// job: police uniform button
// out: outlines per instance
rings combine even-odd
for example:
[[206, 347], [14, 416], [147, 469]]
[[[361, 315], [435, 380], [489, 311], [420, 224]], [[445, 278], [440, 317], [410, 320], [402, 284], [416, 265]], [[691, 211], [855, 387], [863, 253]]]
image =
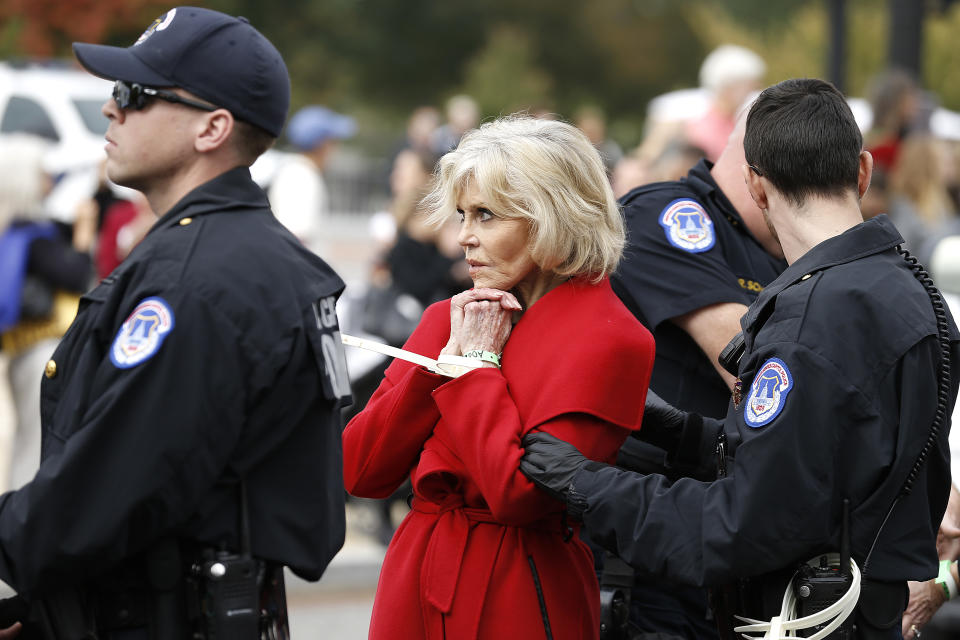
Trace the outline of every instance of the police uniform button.
[[804, 281], [810, 278], [811, 276], [811, 274], [805, 274], [805, 275], [801, 277], [801, 281]]
[[50, 379], [56, 376], [57, 372], [57, 365], [55, 361], [51, 359], [46, 363], [45, 367], [44, 374], [46, 378]]
[[192, 223], [192, 218], [188, 217], [185, 217], [179, 221], [179, 225], [182, 226], [186, 226]]

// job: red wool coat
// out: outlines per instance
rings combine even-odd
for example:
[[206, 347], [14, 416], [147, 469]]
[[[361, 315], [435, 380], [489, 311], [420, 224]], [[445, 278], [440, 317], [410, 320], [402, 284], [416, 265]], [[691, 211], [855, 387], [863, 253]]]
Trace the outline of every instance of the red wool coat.
[[[527, 638], [581, 639], [599, 636], [599, 595], [591, 553], [564, 519], [561, 504], [539, 490], [519, 472], [522, 436], [532, 430], [543, 430], [569, 441], [591, 458], [611, 463], [629, 431], [639, 428], [654, 356], [652, 335], [625, 309], [605, 280], [596, 285], [570, 281], [552, 290], [524, 313], [510, 335], [502, 355], [502, 369], [482, 368], [452, 380], [401, 360], [394, 361], [365, 409], [350, 422], [343, 434], [345, 484], [350, 494], [376, 498], [389, 496], [410, 474], [414, 493], [413, 508], [392, 539], [381, 572], [369, 634], [370, 638], [418, 639]], [[450, 334], [450, 301], [430, 306], [404, 348], [436, 358]]]

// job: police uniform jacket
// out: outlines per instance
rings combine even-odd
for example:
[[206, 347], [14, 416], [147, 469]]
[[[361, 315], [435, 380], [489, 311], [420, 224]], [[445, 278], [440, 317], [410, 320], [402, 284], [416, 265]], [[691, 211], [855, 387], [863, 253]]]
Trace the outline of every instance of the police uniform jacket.
[[[655, 335], [656, 355], [651, 387], [664, 399], [678, 407], [707, 416], [723, 417], [730, 398], [730, 389], [695, 340], [670, 320], [718, 303], [738, 303], [749, 307], [759, 293], [786, 268], [786, 262], [770, 255], [747, 228], [738, 212], [711, 176], [712, 163], [705, 160], [696, 164], [682, 180], [649, 184], [634, 189], [621, 199], [628, 235], [626, 254], [611, 280], [615, 291], [641, 322]], [[673, 586], [668, 588], [653, 577], [639, 574], [633, 586], [631, 615], [638, 628], [692, 638], [716, 638], [714, 623], [704, 620], [708, 607], [702, 590]], [[645, 436], [640, 432], [641, 441], [630, 437], [623, 445], [617, 461], [624, 467], [644, 472], [693, 473], [692, 469], [679, 469], [675, 452], [667, 453], [642, 440]], [[698, 477], [713, 478], [713, 463], [698, 471]]]
[[628, 235], [628, 244], [624, 258], [611, 280], [614, 290], [632, 312], [653, 334], [656, 341], [656, 358], [651, 387], [664, 399], [678, 407], [712, 417], [723, 417], [731, 392], [710, 361], [691, 337], [668, 320], [714, 304], [737, 303], [749, 306], [766, 285], [774, 280], [786, 267], [786, 262], [770, 255], [749, 231], [738, 213], [710, 174], [712, 163], [704, 160], [693, 167], [687, 177], [678, 181], [654, 183], [636, 188], [621, 199]]
[[[392, 538], [381, 572], [370, 628], [370, 638], [595, 638], [599, 629], [599, 594], [590, 551], [564, 519], [561, 504], [538, 489], [519, 472], [522, 435], [540, 429], [574, 442], [592, 459], [610, 461], [630, 430], [639, 428], [643, 409], [635, 389], [646, 389], [653, 360], [653, 339], [614, 295], [606, 279], [595, 285], [570, 280], [550, 291], [523, 314], [504, 346], [501, 369], [481, 368], [451, 380], [404, 361], [394, 361], [364, 411], [351, 420], [344, 433], [344, 468], [347, 491], [365, 497], [388, 497], [409, 475], [413, 489], [412, 510]], [[436, 358], [450, 337], [450, 300], [430, 306], [404, 348]]]
[[[937, 405], [938, 341], [933, 309], [927, 294], [895, 247], [903, 240], [884, 215], [819, 244], [795, 262], [762, 292], [742, 321], [747, 346], [738, 371], [744, 394], [727, 414], [724, 431], [740, 435], [731, 474], [711, 483], [682, 479], [671, 485], [663, 476], [630, 474], [614, 468], [585, 468], [574, 478], [575, 491], [586, 496], [585, 526], [593, 538], [639, 568], [690, 584], [711, 584], [783, 568], [839, 546], [842, 499], [851, 500], [852, 556], [861, 566], [883, 520], [927, 438]], [[909, 495], [899, 501], [883, 529], [866, 576], [877, 581], [925, 580], [937, 575], [935, 537], [947, 500], [950, 484], [947, 440], [948, 425], [944, 425]], [[949, 318], [954, 370], [958, 361], [957, 328]], [[947, 416], [951, 413], [959, 376], [954, 373]]]
[[253, 555], [288, 566], [307, 579], [317, 579], [342, 542], [344, 531], [338, 403], [347, 391], [333, 305], [344, 284], [323, 261], [309, 253], [274, 219], [266, 199], [245, 168], [236, 168], [193, 190], [159, 220], [123, 264], [82, 299], [78, 316], [48, 363], [42, 387], [42, 463], [33, 482], [0, 498], [0, 577], [22, 594], [43, 596], [52, 587], [81, 583], [133, 562], [163, 536], [237, 549], [239, 500], [236, 480], [246, 482]]

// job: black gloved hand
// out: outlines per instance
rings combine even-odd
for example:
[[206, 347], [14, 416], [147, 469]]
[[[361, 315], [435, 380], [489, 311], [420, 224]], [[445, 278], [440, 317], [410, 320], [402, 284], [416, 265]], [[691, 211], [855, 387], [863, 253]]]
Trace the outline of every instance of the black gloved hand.
[[669, 452], [673, 452], [679, 444], [683, 430], [685, 422], [690, 414], [673, 406], [658, 396], [652, 389], [648, 389], [646, 399], [641, 429], [632, 433], [633, 437], [652, 444]]
[[540, 488], [564, 503], [568, 503], [568, 495], [575, 475], [590, 460], [584, 456], [572, 445], [545, 432], [532, 432], [523, 438], [523, 445], [526, 450], [520, 464], [520, 471]]
[[0, 599], [0, 630], [3, 630], [17, 622], [26, 622], [29, 615], [29, 604], [19, 596]]

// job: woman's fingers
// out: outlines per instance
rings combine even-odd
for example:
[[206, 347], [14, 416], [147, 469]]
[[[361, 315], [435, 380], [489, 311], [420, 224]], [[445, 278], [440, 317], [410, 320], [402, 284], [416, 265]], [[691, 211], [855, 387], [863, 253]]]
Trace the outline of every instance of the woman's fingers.
[[502, 308], [500, 301], [481, 300], [468, 303], [465, 307], [463, 322], [457, 334], [457, 341], [461, 348], [469, 350], [477, 349], [501, 353], [512, 328], [512, 310]]
[[452, 300], [452, 304], [462, 307], [471, 302], [483, 300], [488, 300], [499, 301], [503, 308], [512, 311], [522, 311], [522, 307], [518, 300], [512, 293], [498, 289], [488, 288], [476, 288], [457, 294]]

